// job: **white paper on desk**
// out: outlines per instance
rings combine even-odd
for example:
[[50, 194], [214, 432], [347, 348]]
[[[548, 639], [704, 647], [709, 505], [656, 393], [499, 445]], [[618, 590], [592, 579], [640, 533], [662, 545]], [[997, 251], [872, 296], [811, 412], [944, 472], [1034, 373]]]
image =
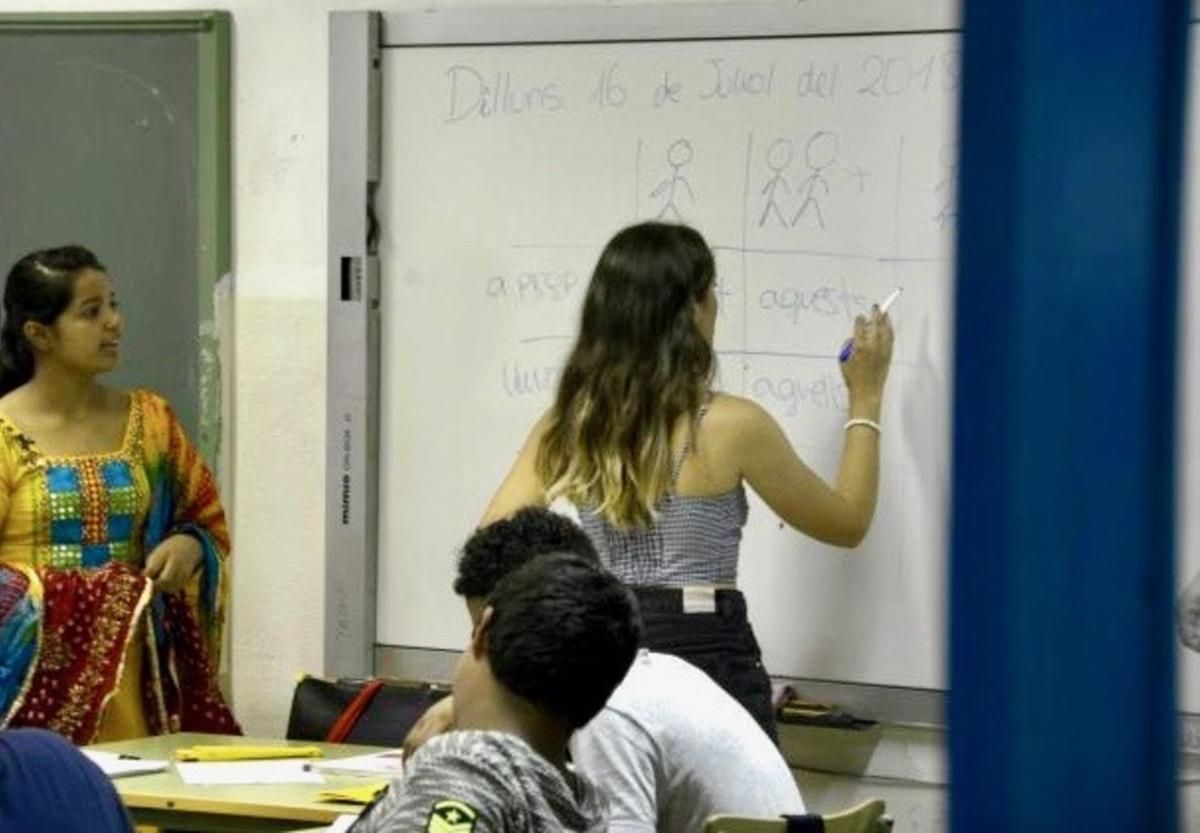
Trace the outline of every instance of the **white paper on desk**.
[[311, 768], [327, 775], [381, 777], [401, 777], [404, 772], [404, 754], [402, 749], [393, 749], [381, 752], [314, 762]]
[[327, 833], [346, 833], [359, 817], [355, 815], [342, 814], [337, 817], [327, 830]]
[[123, 758], [118, 753], [94, 750], [84, 749], [82, 753], [94, 763], [110, 778], [151, 773], [165, 771], [168, 767], [168, 761], [155, 759]]
[[263, 761], [219, 762], [177, 762], [175, 766], [179, 776], [184, 783], [191, 785], [266, 784], [301, 783], [324, 784], [324, 779], [320, 773], [305, 769], [310, 760], [267, 760]]

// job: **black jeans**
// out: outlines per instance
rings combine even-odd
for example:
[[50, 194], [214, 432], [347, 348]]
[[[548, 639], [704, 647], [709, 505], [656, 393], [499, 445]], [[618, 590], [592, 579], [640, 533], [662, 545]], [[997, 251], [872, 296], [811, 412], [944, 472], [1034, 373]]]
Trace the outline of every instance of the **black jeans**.
[[632, 587], [639, 602], [644, 631], [643, 646], [651, 650], [678, 656], [703, 670], [727, 693], [744, 706], [774, 742], [778, 742], [769, 678], [761, 661], [760, 649], [746, 615], [745, 599], [740, 591], [729, 589], [715, 590], [716, 611], [712, 613], [687, 613], [683, 612], [682, 591], [678, 588], [650, 587]]

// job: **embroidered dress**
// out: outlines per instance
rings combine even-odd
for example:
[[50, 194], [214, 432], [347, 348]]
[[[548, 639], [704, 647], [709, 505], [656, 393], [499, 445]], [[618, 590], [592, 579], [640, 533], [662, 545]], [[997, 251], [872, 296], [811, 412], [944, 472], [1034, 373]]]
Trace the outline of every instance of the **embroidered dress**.
[[[165, 400], [151, 392], [136, 390], [130, 393], [129, 414], [121, 447], [109, 453], [48, 457], [14, 425], [0, 417], [0, 726], [43, 726], [81, 743], [124, 735], [181, 731], [238, 732], [216, 684], [226, 594], [225, 562], [229, 551], [228, 530], [212, 477]], [[176, 593], [156, 593], [141, 573], [146, 556], [167, 536], [180, 533], [194, 536], [203, 548], [202, 568], [188, 587]]]

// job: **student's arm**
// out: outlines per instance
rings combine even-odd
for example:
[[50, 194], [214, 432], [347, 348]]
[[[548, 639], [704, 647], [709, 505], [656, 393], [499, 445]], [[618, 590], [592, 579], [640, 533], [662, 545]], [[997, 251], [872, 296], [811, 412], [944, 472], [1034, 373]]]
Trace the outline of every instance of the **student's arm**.
[[570, 743], [572, 759], [577, 769], [607, 794], [610, 806], [609, 833], [655, 833], [658, 815], [657, 796], [660, 785], [659, 768], [656, 764], [656, 746], [643, 729], [626, 716], [610, 708], [604, 708], [582, 729], [576, 732]]
[[[879, 479], [879, 434], [871, 427], [860, 425], [845, 429], [841, 461], [835, 486], [829, 486], [798, 457], [781, 428], [762, 407], [747, 400], [738, 400], [739, 411], [735, 419], [734, 453], [741, 462], [741, 475], [781, 519], [796, 529], [816, 539], [839, 546], [854, 547], [865, 537], [875, 510]], [[850, 395], [849, 417], [879, 421], [883, 389], [891, 356], [893, 333], [887, 317], [874, 316], [869, 324], [860, 316], [855, 325], [854, 352], [841, 367]]]
[[406, 736], [403, 745], [405, 759], [409, 761], [419, 748], [434, 737], [447, 732], [453, 730], [453, 693], [432, 704], [416, 722]]
[[489, 503], [478, 525], [482, 527], [508, 517], [520, 509], [530, 506], [545, 505], [545, 490], [536, 472], [536, 459], [541, 440], [549, 421], [550, 416], [548, 411], [535, 423], [518, 455], [517, 459]]

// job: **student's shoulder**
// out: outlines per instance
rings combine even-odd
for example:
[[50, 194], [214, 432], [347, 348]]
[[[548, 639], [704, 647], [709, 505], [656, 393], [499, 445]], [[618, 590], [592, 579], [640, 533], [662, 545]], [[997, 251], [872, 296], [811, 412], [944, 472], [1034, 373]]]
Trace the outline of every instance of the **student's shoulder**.
[[131, 403], [147, 412], [158, 414], [169, 414], [173, 416], [174, 412], [170, 403], [161, 393], [150, 388], [136, 387], [137, 388], [124, 389], [110, 388], [110, 395], [118, 398], [127, 403]]
[[540, 414], [531, 427], [526, 439], [526, 445], [530, 448], [536, 450], [542, 439], [550, 428], [554, 418], [554, 412], [553, 408], [548, 408]]
[[653, 651], [647, 651], [643, 654], [645, 661], [645, 667], [652, 669], [659, 675], [664, 675], [670, 678], [684, 680], [701, 679], [710, 679], [706, 673], [690, 662], [680, 657], [670, 654]]
[[729, 713], [745, 714], [745, 710], [703, 671], [685, 660], [671, 655], [649, 652], [646, 664], [636, 679], [631, 672], [627, 701], [623, 704], [629, 712], [639, 715], [643, 723], [655, 726], [657, 732], [665, 735], [682, 733], [689, 734], [702, 726], [716, 725], [726, 721]]
[[607, 770], [618, 770], [620, 779], [652, 771], [677, 771], [690, 768], [692, 764], [682, 758], [703, 748], [713, 746], [712, 737], [724, 738], [730, 750], [738, 746], [737, 734], [757, 728], [748, 715], [743, 722], [730, 718], [730, 710], [745, 713], [744, 707], [734, 701], [701, 670], [683, 660], [667, 655], [651, 653], [634, 666], [600, 713], [572, 738], [572, 749], [579, 760], [591, 765], [598, 775], [608, 777]]
[[370, 815], [374, 825], [364, 829], [386, 833], [393, 831], [463, 829], [492, 831], [502, 829], [501, 819], [505, 818], [514, 800], [512, 786], [516, 780], [501, 751], [505, 744], [494, 732], [454, 731], [433, 738], [421, 747], [406, 766], [405, 777], [393, 783], [390, 793]]
[[409, 833], [413, 831], [493, 831], [502, 829], [496, 820], [503, 817], [503, 807], [485, 792], [481, 794], [478, 784], [463, 777], [464, 772], [442, 768], [413, 768], [402, 777], [392, 781], [387, 791], [362, 813], [353, 828], [358, 833]]
[[26, 407], [27, 403], [27, 397], [23, 387], [8, 392], [0, 398], [0, 430], [0, 435], [4, 440], [6, 445], [11, 444], [19, 447], [22, 443], [22, 435], [20, 426], [28, 424]]
[[465, 761], [475, 768], [499, 771], [504, 775], [522, 760], [534, 754], [524, 742], [511, 734], [493, 731], [471, 730], [457, 730], [436, 736], [421, 747], [414, 756], [408, 768], [410, 772], [429, 768], [454, 767]]
[[137, 416], [147, 448], [162, 449], [177, 443], [179, 436], [186, 437], [188, 433], [171, 403], [166, 397], [157, 391], [147, 388], [133, 388], [128, 391], [131, 416]]
[[631, 671], [626, 680], [631, 684], [627, 690], [642, 699], [648, 698], [664, 704], [705, 697], [712, 688], [720, 690], [706, 673], [688, 661], [672, 655], [655, 652], [646, 652], [636, 671]]
[[27, 470], [32, 470], [36, 465], [36, 455], [31, 438], [23, 432], [22, 427], [28, 425], [26, 413], [23, 409], [23, 399], [17, 390], [0, 397], [0, 480], [8, 485], [10, 475], [24, 463]]
[[643, 651], [635, 660], [626, 676], [614, 691], [603, 712], [618, 715], [654, 734], [657, 728], [674, 719], [681, 703], [690, 702], [703, 695], [709, 685], [715, 685], [704, 672], [684, 660], [670, 655]]
[[767, 412], [760, 404], [749, 398], [727, 393], [716, 393], [710, 397], [704, 422], [723, 427], [737, 427], [770, 418]]
[[717, 393], [710, 400], [707, 412], [701, 424], [702, 439], [711, 439], [724, 446], [734, 446], [760, 434], [774, 423], [773, 419], [763, 407], [749, 398], [725, 393]]

